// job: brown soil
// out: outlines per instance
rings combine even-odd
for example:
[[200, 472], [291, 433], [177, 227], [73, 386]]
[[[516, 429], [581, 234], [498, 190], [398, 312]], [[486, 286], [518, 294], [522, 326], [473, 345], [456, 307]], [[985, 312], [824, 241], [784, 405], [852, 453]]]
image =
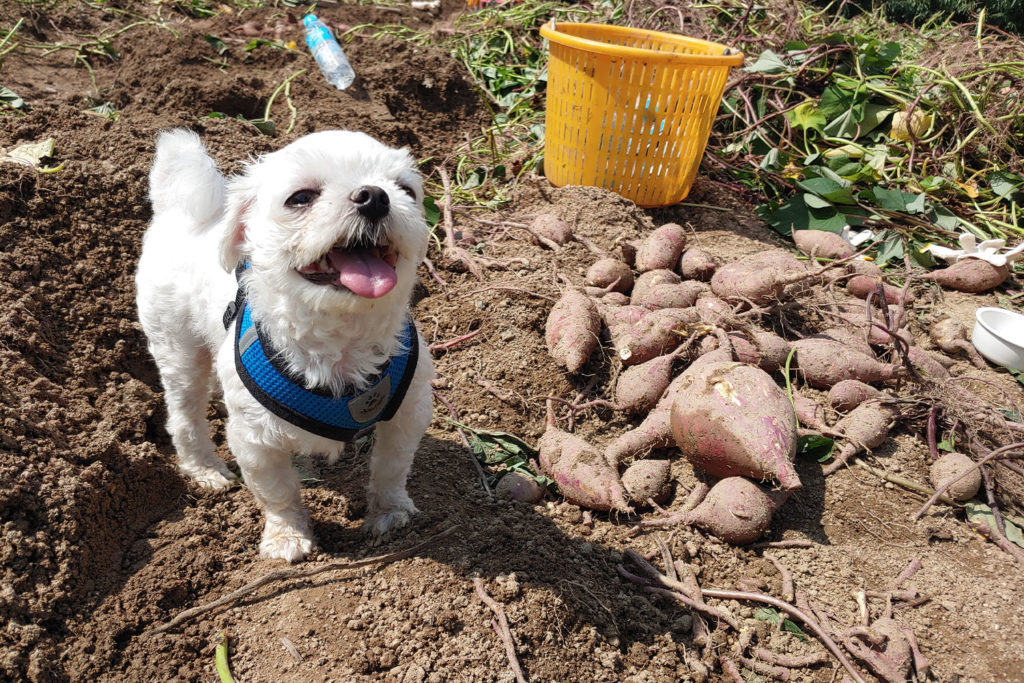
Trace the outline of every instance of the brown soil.
[[[148, 213], [146, 179], [156, 130], [186, 124], [201, 133], [223, 169], [234, 172], [245, 159], [315, 130], [336, 126], [363, 130], [425, 158], [442, 159], [487, 122], [487, 111], [464, 69], [444, 52], [390, 38], [358, 39], [347, 48], [360, 81], [342, 94], [325, 84], [307, 54], [230, 42], [222, 57], [203, 39], [248, 21], [265, 36], [302, 41], [294, 18], [274, 9], [196, 20], [160, 5], [110, 2], [134, 12], [162, 12], [175, 33], [149, 25], [131, 28], [113, 41], [119, 60], [90, 57], [91, 71], [75, 64], [71, 51], [18, 50], [3, 58], [0, 81], [31, 105], [25, 115], [0, 117], [0, 148], [55, 137], [59, 172], [44, 174], [12, 163], [0, 167], [0, 679], [40, 681], [214, 680], [214, 645], [222, 631], [229, 635], [231, 667], [238, 681], [509, 681], [512, 675], [487, 609], [472, 590], [477, 576], [505, 606], [519, 657], [531, 681], [668, 681], [690, 679], [691, 616], [682, 608], [621, 581], [615, 572], [625, 547], [655, 551], [655, 534], [630, 537], [627, 517], [585, 513], [553, 496], [537, 506], [510, 503], [487, 496], [442, 407], [423, 441], [409, 486], [421, 512], [410, 529], [374, 548], [360, 534], [366, 466], [362, 457], [303, 463], [316, 477], [303, 492], [321, 547], [310, 563], [360, 558], [406, 547], [456, 523], [456, 536], [386, 568], [334, 573], [276, 584], [162, 635], [148, 636], [149, 628], [280, 567], [257, 559], [260, 512], [243, 486], [220, 494], [200, 491], [178, 476], [166, 432], [159, 383], [135, 317], [133, 274]], [[769, 539], [808, 539], [812, 548], [775, 550], [806, 594], [842, 625], [858, 621], [854, 590], [885, 590], [913, 558], [924, 567], [908, 584], [932, 600], [913, 608], [897, 605], [896, 616], [916, 633], [936, 680], [1021, 681], [1024, 622], [1021, 566], [964, 525], [962, 517], [939, 506], [917, 524], [907, 521], [922, 499], [855, 468], [824, 480], [815, 462], [799, 462], [804, 486], [776, 516]], [[604, 387], [613, 367], [608, 357], [594, 359], [581, 377], [569, 378], [547, 355], [542, 334], [549, 301], [501, 286], [557, 297], [559, 272], [577, 283], [594, 256], [577, 242], [552, 253], [509, 233], [458, 219], [460, 229], [475, 232], [489, 258], [526, 260], [507, 271], [488, 270], [486, 283], [445, 267], [442, 253], [430, 252], [447, 287], [424, 273], [414, 312], [426, 337], [439, 342], [478, 328], [480, 335], [436, 357], [444, 394], [471, 427], [504, 430], [534, 442], [543, 429], [543, 395], [571, 398], [595, 375]], [[525, 220], [541, 212], [557, 213], [602, 249], [670, 220], [692, 227], [694, 241], [724, 260], [777, 243], [750, 209], [710, 182], [700, 181], [689, 202], [724, 207], [642, 210], [613, 194], [593, 188], [553, 189], [543, 178], [529, 178], [497, 219]], [[780, 575], [758, 549], [734, 549], [686, 528], [662, 536], [707, 587], [731, 588], [743, 578], [778, 596]], [[26, 11], [22, 39], [67, 44], [132, 23], [128, 15], [77, 6], [63, 13], [14, 4], [0, 9], [0, 27], [10, 27]], [[332, 21], [392, 23], [443, 30], [462, 3], [446, 0], [442, 21], [415, 11], [325, 4], [320, 14]], [[925, 482], [927, 451], [920, 434], [902, 429], [871, 458], [879, 466]], [[269, 138], [235, 116], [260, 117], [271, 91], [303, 67], [290, 89], [297, 116], [293, 132]], [[601, 445], [628, 427], [627, 418], [603, 410], [580, 415], [576, 432]], [[996, 298], [949, 295], [936, 302], [924, 296], [915, 313], [923, 323], [942, 310], [969, 322], [974, 308]], [[978, 375], [1019, 397], [1021, 388], [1004, 373], [978, 371], [960, 359], [953, 371]], [[677, 507], [696, 477], [687, 463], [673, 462]], [[798, 680], [830, 681], [838, 674], [831, 664], [794, 671]], [[770, 647], [788, 652], [804, 648], [792, 634], [760, 634]], [[83, 111], [107, 100], [121, 113], [116, 122]], [[271, 114], [282, 134], [290, 116], [281, 95]], [[720, 632], [711, 651], [728, 654], [731, 642]], [[752, 617], [754, 605], [727, 603], [740, 617]], [[221, 415], [211, 407], [214, 430], [222, 443]]]

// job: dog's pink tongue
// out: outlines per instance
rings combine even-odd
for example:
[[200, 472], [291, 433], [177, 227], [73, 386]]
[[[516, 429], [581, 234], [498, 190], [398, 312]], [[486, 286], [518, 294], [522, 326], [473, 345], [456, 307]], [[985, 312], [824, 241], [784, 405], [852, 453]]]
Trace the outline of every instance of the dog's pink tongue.
[[334, 269], [339, 273], [338, 282], [357, 295], [368, 298], [378, 298], [384, 296], [393, 289], [397, 281], [397, 271], [368, 249], [355, 249], [343, 250], [337, 249], [330, 252], [329, 259]]

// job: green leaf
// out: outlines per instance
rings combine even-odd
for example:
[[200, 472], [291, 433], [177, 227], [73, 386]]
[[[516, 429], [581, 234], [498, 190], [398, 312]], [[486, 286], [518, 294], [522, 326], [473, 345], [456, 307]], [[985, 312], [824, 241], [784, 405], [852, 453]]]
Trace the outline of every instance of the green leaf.
[[[1021, 186], [1024, 186], [1024, 178], [1016, 174], [1001, 171], [992, 173], [987, 179], [993, 192], [999, 197], [1003, 199], [1009, 199], [1016, 195], [1020, 195]], [[1022, 200], [1020, 196], [1013, 198], [1018, 202]]]
[[120, 114], [113, 103], [109, 102], [104, 102], [104, 103], [94, 107], [84, 110], [88, 113], [105, 117], [114, 121], [118, 120]]
[[937, 449], [948, 452], [954, 452], [955, 448], [954, 437], [951, 436], [950, 438], [941, 440], [937, 444]]
[[276, 127], [274, 123], [271, 119], [255, 119], [248, 121], [253, 125], [262, 133], [269, 136], [275, 136], [276, 132]]
[[218, 55], [223, 55], [229, 49], [227, 44], [223, 40], [216, 36], [211, 34], [205, 34], [203, 37], [208, 44], [215, 50]]
[[[830, 202], [854, 205], [856, 202], [849, 187], [849, 183], [834, 173], [835, 177], [826, 177], [810, 178], [795, 182], [797, 186]], [[820, 168], [822, 173], [831, 172], [828, 168]]]
[[23, 99], [11, 90], [4, 86], [0, 86], [0, 103], [13, 109], [21, 109], [25, 107], [25, 103]]
[[440, 221], [441, 211], [433, 197], [424, 197], [423, 203], [425, 219], [426, 219], [428, 227], [433, 228]]
[[780, 56], [771, 50], [765, 50], [759, 56], [756, 62], [752, 65], [745, 68], [746, 71], [751, 72], [774, 74], [783, 73], [790, 69], [782, 60]]
[[819, 462], [825, 462], [830, 458], [834, 450], [834, 439], [825, 436], [812, 434], [808, 434], [798, 438], [797, 443], [797, 455], [800, 456], [813, 459]]
[[819, 109], [829, 122], [853, 108], [855, 97], [853, 93], [843, 89], [834, 83], [827, 86], [820, 97]]
[[807, 206], [813, 209], [819, 209], [832, 208], [833, 206], [829, 201], [810, 193], [805, 193], [803, 196], [804, 201]]
[[783, 620], [779, 612], [772, 608], [763, 607], [756, 610], [754, 616], [756, 620], [769, 622], [775, 625], [782, 623], [782, 629], [793, 634], [803, 642], [810, 642], [798, 625], [788, 619]]
[[821, 131], [827, 123], [827, 119], [820, 111], [816, 103], [812, 100], [808, 100], [786, 113], [786, 117], [793, 126], [803, 129], [811, 129]]
[[[965, 506], [967, 519], [972, 522], [988, 526], [994, 533], [997, 528], [991, 508], [987, 505], [975, 500], [967, 502]], [[1024, 533], [1021, 528], [1022, 523], [1003, 514], [1003, 518], [1006, 538], [1024, 549]]]
[[897, 189], [892, 190], [880, 187], [875, 187], [870, 191], [876, 203], [883, 209], [908, 213], [923, 213], [925, 209], [925, 203], [926, 195], [907, 193]]
[[885, 239], [880, 245], [874, 261], [880, 268], [893, 259], [902, 259], [904, 252], [904, 244], [903, 239], [899, 234], [894, 234]]
[[960, 219], [951, 211], [945, 207], [940, 205], [933, 205], [930, 218], [935, 224], [947, 230], [954, 231], [960, 227]]

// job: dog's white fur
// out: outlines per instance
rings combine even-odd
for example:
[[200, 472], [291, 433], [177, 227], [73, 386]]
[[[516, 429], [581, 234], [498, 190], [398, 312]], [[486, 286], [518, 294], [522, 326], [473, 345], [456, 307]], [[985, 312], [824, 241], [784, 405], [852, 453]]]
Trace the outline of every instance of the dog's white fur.
[[[326, 454], [333, 461], [343, 452], [345, 444], [311, 434], [271, 414], [247, 392], [235, 370], [232, 336], [223, 329], [222, 315], [236, 292], [235, 266], [243, 259], [251, 264], [243, 278], [253, 313], [292, 371], [310, 386], [327, 386], [336, 391], [361, 389], [398, 347], [418, 269], [426, 253], [428, 234], [422, 211], [423, 189], [413, 157], [405, 150], [392, 149], [361, 133], [330, 130], [309, 135], [248, 165], [243, 174], [225, 180], [195, 134], [181, 129], [160, 134], [149, 183], [154, 218], [146, 233], [136, 279], [139, 316], [163, 383], [170, 432], [181, 470], [203, 486], [218, 490], [229, 486], [234, 475], [216, 455], [205, 417], [216, 373], [228, 412], [227, 441], [247, 484], [266, 513], [260, 555], [294, 562], [303, 559], [315, 546], [308, 518], [299, 498], [299, 478], [291, 464], [291, 454]], [[421, 337], [418, 364], [402, 406], [390, 421], [378, 424], [371, 457], [365, 529], [376, 535], [404, 525], [416, 511], [405, 485], [418, 444], [431, 418], [433, 366]], [[391, 208], [379, 225], [398, 255], [396, 287], [379, 299], [363, 298], [347, 290], [308, 282], [296, 271], [329, 251], [334, 244], [358, 237], [373, 226], [358, 213], [351, 197], [356, 188], [371, 185], [386, 191]], [[311, 205], [298, 211], [284, 203], [295, 191], [314, 187], [321, 193]]]

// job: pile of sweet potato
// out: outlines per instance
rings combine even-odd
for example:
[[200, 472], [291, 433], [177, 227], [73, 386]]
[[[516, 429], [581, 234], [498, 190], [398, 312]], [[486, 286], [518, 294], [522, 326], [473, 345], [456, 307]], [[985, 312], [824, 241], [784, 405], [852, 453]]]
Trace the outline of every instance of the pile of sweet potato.
[[[636, 425], [599, 447], [558, 429], [550, 414], [539, 461], [566, 499], [592, 509], [627, 511], [667, 496], [668, 461], [648, 459], [655, 452], [683, 455], [698, 472], [720, 480], [703, 499], [696, 490], [680, 522], [697, 525], [733, 543], [749, 543], [767, 531], [773, 512], [801, 483], [793, 464], [799, 437], [823, 434], [836, 440], [834, 455], [823, 471], [831, 474], [859, 452], [882, 445], [898, 415], [889, 387], [899, 382], [941, 382], [951, 361], [942, 354], [920, 350], [904, 325], [914, 296], [909, 287], [894, 286], [872, 262], [856, 258], [851, 247], [831, 233], [799, 234], [796, 243], [809, 260], [782, 249], [768, 249], [723, 265], [701, 247], [689, 247], [683, 227], [670, 223], [653, 230], [640, 244], [622, 244], [589, 267], [584, 286], [566, 288], [547, 319], [546, 340], [550, 355], [571, 374], [585, 369], [600, 348], [613, 358], [612, 381], [604, 392], [614, 408], [633, 417]], [[961, 330], [944, 321], [935, 332], [936, 346], [948, 353], [971, 353]], [[796, 327], [782, 312], [800, 310]], [[802, 386], [817, 390], [800, 394]]]

